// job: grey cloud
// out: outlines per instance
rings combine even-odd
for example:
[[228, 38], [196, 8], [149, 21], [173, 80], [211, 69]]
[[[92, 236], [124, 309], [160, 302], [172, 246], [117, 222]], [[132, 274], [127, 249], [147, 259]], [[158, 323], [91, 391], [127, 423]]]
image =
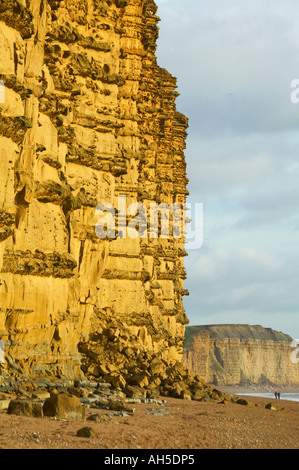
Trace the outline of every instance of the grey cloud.
[[[290, 102], [290, 82], [298, 75], [298, 56], [297, 52], [298, 34], [294, 25], [294, 8], [292, 2], [286, 2], [279, 12], [278, 7], [281, 2], [275, 2], [278, 8], [268, 9], [242, 5], [236, 8], [236, 2], [212, 2], [213, 9], [205, 2], [195, 2], [188, 0], [181, 7], [175, 1], [175, 7], [164, 7], [159, 51], [164, 64], [178, 77], [180, 96], [177, 103], [190, 118], [192, 132], [203, 135], [233, 131], [245, 133], [260, 131], [274, 131], [296, 126], [299, 119], [299, 107], [292, 106]], [[230, 15], [229, 3], [235, 8]], [[177, 11], [177, 17], [170, 14]]]
[[[254, 317], [258, 317], [261, 324], [265, 321], [271, 324], [272, 315], [280, 316], [281, 325], [280, 329], [283, 329], [283, 319], [289, 315], [293, 318], [298, 310], [299, 294], [297, 284], [298, 262], [294, 263], [291, 257], [278, 256], [256, 251], [245, 251], [241, 252], [222, 254], [214, 251], [210, 257], [200, 254], [196, 263], [193, 259], [192, 265], [187, 266], [190, 275], [186, 283], [191, 293], [189, 298], [185, 299], [185, 307], [193, 320], [200, 318], [202, 322], [206, 323], [206, 315], [212, 323], [216, 316], [221, 319], [221, 323], [231, 322], [232, 317], [239, 323], [252, 323]], [[299, 334], [298, 323], [292, 323], [292, 335]]]
[[185, 299], [185, 308], [192, 323], [230, 323], [236, 321], [243, 323], [258, 323], [287, 332], [299, 335], [295, 321], [299, 302], [297, 283], [299, 270], [298, 221], [299, 191], [298, 187], [299, 157], [299, 104], [295, 105], [290, 101], [292, 79], [299, 78], [299, 5], [297, 0], [254, 0], [247, 2], [232, 0], [157, 0], [161, 22], [158, 62], [178, 78], [178, 89], [180, 96], [177, 101], [177, 109], [188, 116], [190, 125], [186, 153], [190, 200], [204, 203], [205, 233], [205, 245], [197, 252], [190, 251], [186, 264], [188, 276], [186, 286], [190, 291], [190, 297]]

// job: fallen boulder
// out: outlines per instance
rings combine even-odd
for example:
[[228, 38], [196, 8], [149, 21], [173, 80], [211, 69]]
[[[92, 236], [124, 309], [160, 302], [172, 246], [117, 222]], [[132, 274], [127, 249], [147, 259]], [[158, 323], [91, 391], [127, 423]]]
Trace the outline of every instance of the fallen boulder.
[[43, 408], [44, 416], [56, 417], [73, 420], [85, 420], [85, 413], [86, 409], [84, 405], [82, 405], [79, 397], [66, 393], [61, 393], [59, 394], [52, 394], [49, 398], [44, 401]]
[[90, 427], [84, 427], [78, 430], [76, 435], [79, 437], [90, 438], [97, 438], [98, 436], [98, 435], [95, 430]]
[[245, 399], [241, 398], [240, 398], [234, 403], [240, 404], [238, 405], [249, 406], [255, 406], [254, 404]]
[[271, 403], [267, 403], [269, 404], [266, 404], [265, 408], [267, 409], [280, 411], [284, 409], [277, 406], [278, 405]]
[[130, 398], [139, 399], [146, 398], [147, 396], [147, 392], [146, 390], [141, 388], [142, 387], [134, 386], [130, 386], [130, 385], [126, 387], [125, 392], [126, 392], [126, 396]]
[[31, 400], [20, 399], [16, 398], [18, 399], [11, 400], [9, 403], [7, 411], [8, 414], [14, 414], [22, 416], [35, 417], [43, 417], [43, 409], [42, 404]]
[[106, 409], [116, 411], [124, 411], [130, 413], [134, 413], [134, 409], [127, 406], [125, 400], [112, 400], [108, 402], [106, 406]]

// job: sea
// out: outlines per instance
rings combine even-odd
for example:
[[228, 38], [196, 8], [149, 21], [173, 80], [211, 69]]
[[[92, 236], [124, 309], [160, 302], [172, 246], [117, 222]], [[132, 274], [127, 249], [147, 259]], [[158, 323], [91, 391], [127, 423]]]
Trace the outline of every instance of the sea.
[[[275, 399], [274, 393], [267, 393], [256, 392], [252, 393], [238, 393], [238, 396], [246, 396], [251, 397], [249, 396], [256, 397], [262, 397], [266, 398]], [[292, 401], [299, 402], [299, 393], [280, 393], [280, 399]]]

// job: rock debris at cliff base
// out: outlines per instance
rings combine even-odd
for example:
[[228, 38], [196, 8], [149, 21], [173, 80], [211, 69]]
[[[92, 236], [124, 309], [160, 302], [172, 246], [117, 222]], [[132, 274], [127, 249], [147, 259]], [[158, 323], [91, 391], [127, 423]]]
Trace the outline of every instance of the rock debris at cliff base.
[[9, 379], [84, 379], [106, 381], [116, 387], [137, 386], [159, 393], [170, 393], [166, 376], [176, 378], [176, 365], [182, 358], [185, 326], [188, 322], [183, 305], [185, 271], [184, 266], [184, 238], [118, 238], [102, 240], [95, 235], [95, 226], [98, 220], [95, 209], [102, 202], [116, 206], [119, 195], [126, 196], [127, 204], [142, 202], [147, 208], [152, 203], [185, 204], [187, 189], [186, 165], [184, 153], [188, 119], [176, 110], [176, 79], [158, 65], [155, 54], [159, 20], [155, 3], [150, 0], [2, 0], [0, 7], [0, 81], [4, 83], [5, 99], [0, 106], [0, 334], [5, 346], [5, 362], [2, 368], [2, 384]]

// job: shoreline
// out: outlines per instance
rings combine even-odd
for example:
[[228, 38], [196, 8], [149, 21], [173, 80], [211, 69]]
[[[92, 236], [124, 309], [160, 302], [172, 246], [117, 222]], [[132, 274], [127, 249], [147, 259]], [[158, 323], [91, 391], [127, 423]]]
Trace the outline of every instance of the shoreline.
[[299, 385], [291, 385], [293, 386], [287, 385], [282, 386], [268, 385], [270, 386], [263, 385], [263, 386], [255, 384], [249, 385], [219, 385], [207, 384], [213, 386], [221, 392], [226, 393], [233, 395], [259, 393], [273, 393], [278, 392], [281, 394], [288, 394], [290, 393], [299, 394]]
[[257, 385], [259, 384], [244, 385], [232, 384], [220, 385], [208, 384], [207, 385], [214, 387], [224, 393], [230, 393], [233, 395], [243, 392], [249, 392], [256, 393], [254, 392], [269, 393], [273, 392], [294, 393], [299, 393], [299, 385]]

